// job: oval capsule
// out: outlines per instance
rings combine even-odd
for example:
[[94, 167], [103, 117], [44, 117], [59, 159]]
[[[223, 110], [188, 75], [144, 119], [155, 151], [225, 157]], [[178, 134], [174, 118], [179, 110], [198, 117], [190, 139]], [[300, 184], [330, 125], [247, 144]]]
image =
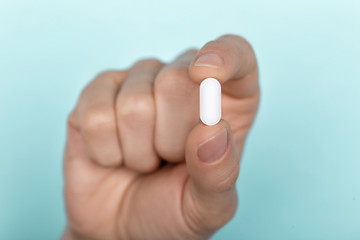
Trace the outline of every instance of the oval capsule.
[[207, 125], [215, 125], [220, 121], [221, 117], [221, 86], [218, 80], [214, 78], [206, 78], [201, 82], [200, 87], [200, 118], [203, 123]]

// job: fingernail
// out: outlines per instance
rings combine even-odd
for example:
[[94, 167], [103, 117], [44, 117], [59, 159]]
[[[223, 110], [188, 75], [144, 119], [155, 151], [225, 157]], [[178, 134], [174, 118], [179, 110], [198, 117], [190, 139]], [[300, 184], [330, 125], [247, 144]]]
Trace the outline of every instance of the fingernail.
[[226, 150], [227, 146], [227, 130], [224, 128], [214, 136], [202, 143], [200, 145], [197, 152], [198, 156], [201, 161], [206, 162], [208, 163], [213, 162], [221, 158], [224, 154]]
[[195, 66], [204, 66], [216, 68], [222, 66], [223, 64], [223, 60], [218, 54], [214, 53], [207, 53], [203, 55], [199, 56], [194, 65]]

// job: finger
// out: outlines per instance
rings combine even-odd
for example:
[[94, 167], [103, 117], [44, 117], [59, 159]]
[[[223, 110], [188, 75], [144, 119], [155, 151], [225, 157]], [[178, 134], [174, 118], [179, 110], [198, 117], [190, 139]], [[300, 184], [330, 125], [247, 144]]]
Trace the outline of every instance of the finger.
[[187, 140], [186, 151], [186, 162], [190, 178], [185, 189], [184, 196], [184, 214], [187, 221], [190, 225], [200, 230], [209, 231], [213, 231], [219, 228], [232, 218], [236, 210], [237, 204], [237, 195], [235, 187], [235, 183], [239, 173], [240, 155], [235, 146], [235, 144], [229, 124], [222, 119], [219, 123], [213, 126], [207, 126], [200, 123], [191, 131]]
[[244, 38], [234, 35], [224, 35], [216, 40], [207, 43], [199, 52], [189, 67], [189, 73], [191, 77], [195, 82], [200, 83], [204, 78], [213, 77], [219, 80], [222, 84], [223, 91], [233, 96], [241, 98], [247, 97], [256, 94], [259, 88], [258, 83], [258, 71], [256, 59], [254, 52], [250, 44]]
[[198, 105], [193, 103], [198, 102], [198, 88], [197, 84], [190, 80], [188, 73], [188, 68], [197, 51], [195, 50], [189, 50], [180, 56], [161, 70], [156, 79], [154, 88], [157, 114], [155, 139], [155, 146], [158, 153], [162, 158], [170, 162], [175, 162], [184, 161], [184, 153], [186, 137], [189, 132], [198, 121], [199, 115]]
[[114, 107], [115, 103], [115, 98], [122, 82], [126, 74], [125, 72], [105, 72], [96, 77], [83, 91], [78, 102], [76, 109], [76, 116], [73, 124], [78, 127], [84, 139], [87, 153], [90, 159], [103, 166], [116, 166], [120, 165], [122, 160], [120, 144], [117, 134], [116, 119]]
[[116, 104], [119, 134], [122, 147], [122, 152], [124, 159], [124, 164], [129, 168], [141, 172], [147, 172], [155, 170], [160, 165], [160, 160], [155, 150], [153, 142], [154, 138], [155, 118], [155, 103], [152, 92], [154, 80], [157, 74], [163, 65], [159, 60], [149, 59], [136, 63], [131, 69], [126, 80], [123, 84], [117, 99]]

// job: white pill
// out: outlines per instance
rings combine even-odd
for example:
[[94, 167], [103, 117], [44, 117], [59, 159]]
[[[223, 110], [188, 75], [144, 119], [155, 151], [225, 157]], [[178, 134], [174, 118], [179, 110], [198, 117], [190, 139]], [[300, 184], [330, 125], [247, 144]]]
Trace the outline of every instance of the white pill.
[[203, 123], [207, 125], [214, 125], [218, 123], [220, 121], [221, 117], [221, 86], [217, 79], [212, 78], [208, 78], [204, 80], [203, 80], [201, 84], [200, 85], [200, 118]]

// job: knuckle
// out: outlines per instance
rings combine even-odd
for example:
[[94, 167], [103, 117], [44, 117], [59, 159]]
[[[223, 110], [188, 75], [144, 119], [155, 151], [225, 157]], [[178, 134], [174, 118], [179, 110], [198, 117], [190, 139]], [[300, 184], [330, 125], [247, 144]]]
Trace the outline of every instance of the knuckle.
[[108, 70], [104, 71], [103, 71], [98, 74], [95, 78], [96, 79], [104, 79], [113, 78], [117, 76], [119, 72]]
[[232, 39], [240, 44], [244, 45], [252, 52], [253, 52], [253, 48], [249, 41], [244, 37], [239, 35], [231, 34], [226, 34], [221, 37], [226, 38]]
[[184, 84], [185, 80], [189, 79], [188, 73], [188, 69], [184, 67], [173, 67], [160, 72], [155, 82], [155, 92], [168, 99], [172, 99], [183, 98], [184, 96], [188, 96], [192, 93], [193, 89], [191, 84]]
[[154, 66], [163, 65], [163, 63], [159, 60], [155, 58], [147, 58], [145, 59], [140, 60], [134, 64], [137, 65], [149, 65]]
[[128, 72], [124, 70], [124, 71], [106, 70], [107, 71], [103, 71], [98, 74], [97, 75], [94, 79], [93, 82], [105, 82], [110, 81], [121, 82], [125, 77], [127, 73]]
[[130, 124], [134, 122], [143, 122], [148, 121], [152, 119], [154, 115], [154, 102], [151, 95], [141, 94], [134, 94], [132, 95], [127, 97], [120, 101], [118, 111], [118, 116], [120, 121], [125, 123]]
[[82, 128], [85, 133], [91, 134], [95, 132], [102, 131], [106, 131], [106, 129], [113, 129], [114, 123], [115, 125], [115, 120], [114, 116], [113, 109], [109, 107], [96, 107], [98, 108], [94, 108], [86, 110], [81, 118], [81, 122]]

